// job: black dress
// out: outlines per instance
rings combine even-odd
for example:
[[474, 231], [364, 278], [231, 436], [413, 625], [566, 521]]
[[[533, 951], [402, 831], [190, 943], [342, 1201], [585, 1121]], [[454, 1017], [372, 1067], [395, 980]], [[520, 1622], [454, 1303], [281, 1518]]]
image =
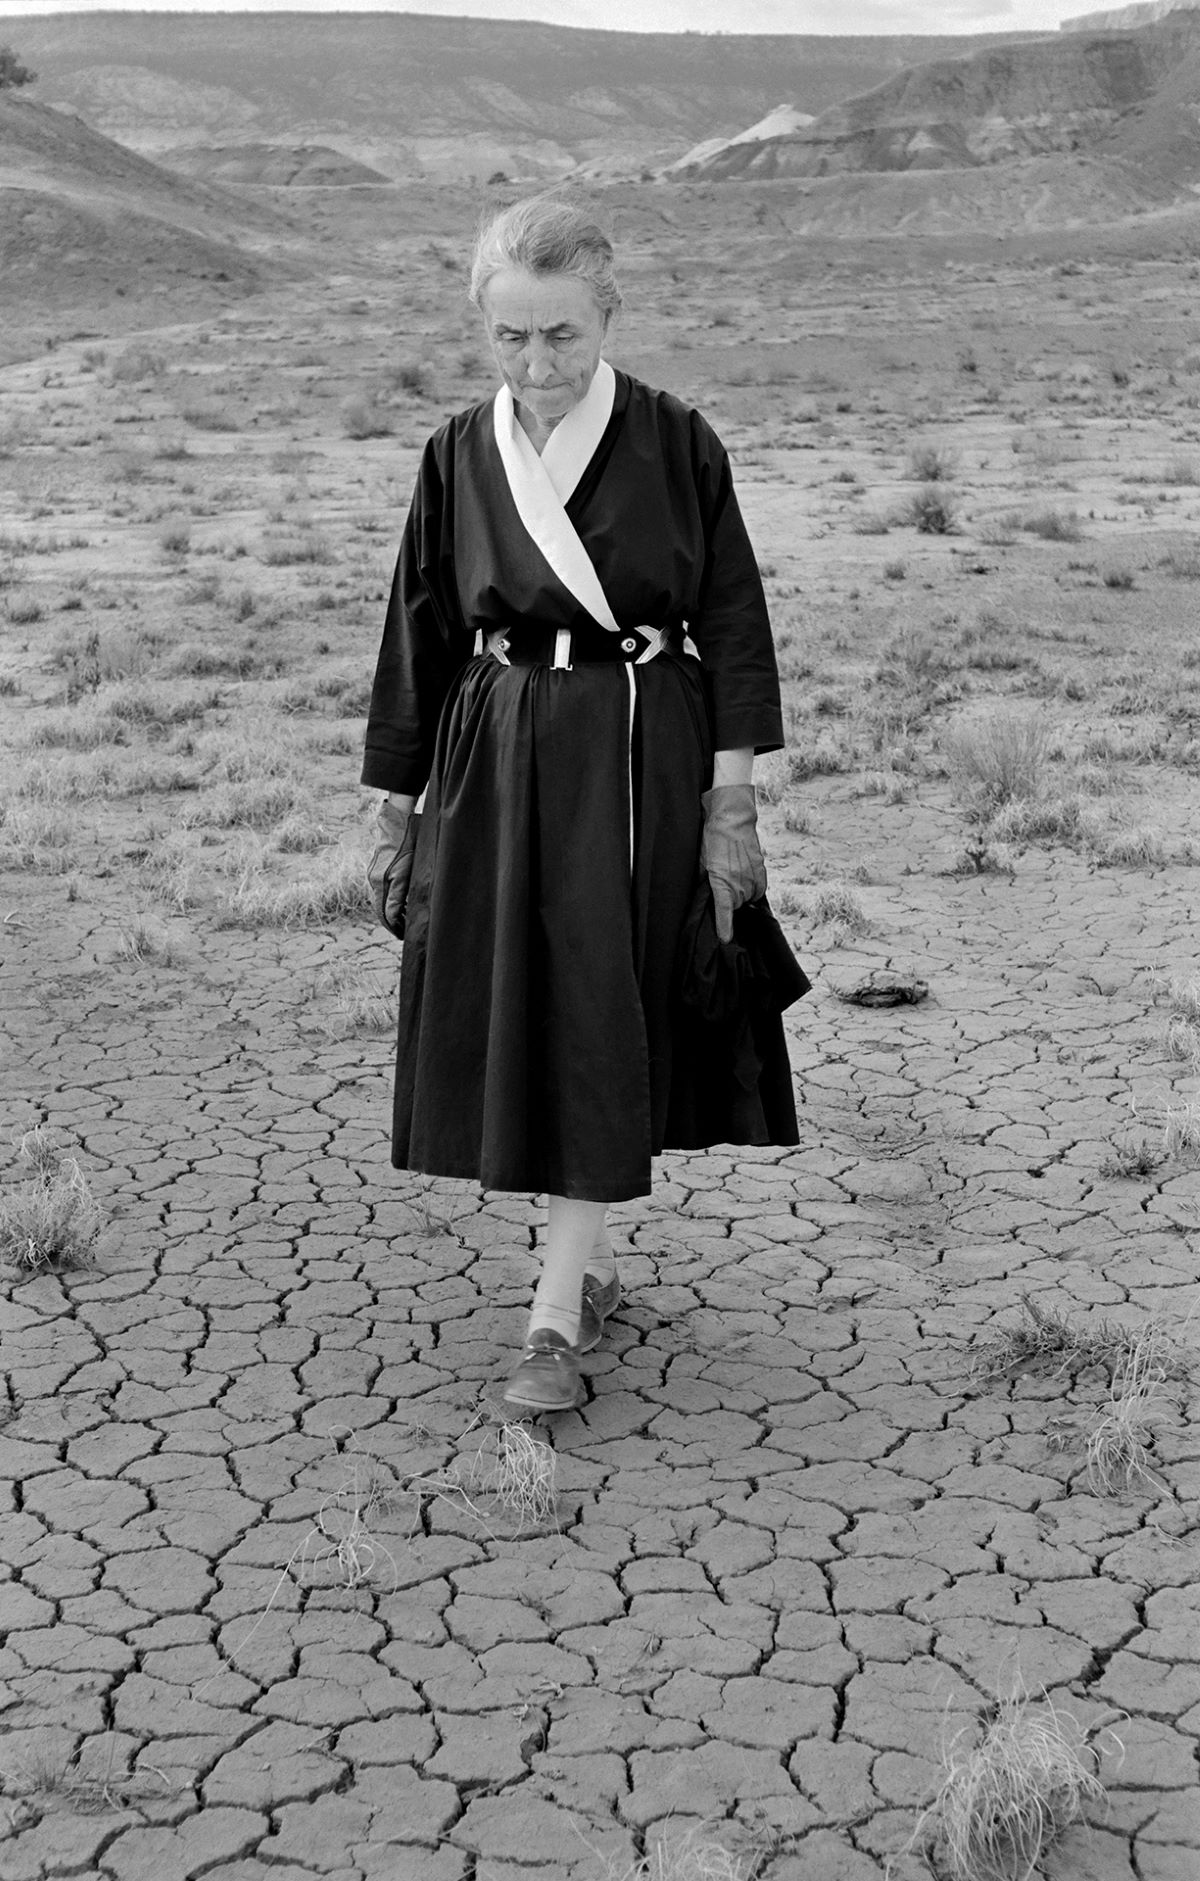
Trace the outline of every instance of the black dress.
[[[521, 524], [498, 456], [490, 402], [453, 418], [426, 445], [397, 565], [371, 702], [363, 783], [388, 790], [427, 793], [412, 879], [403, 952], [392, 1154], [395, 1166], [478, 1181], [485, 1187], [614, 1202], [650, 1192], [651, 1157], [665, 1147], [696, 1148], [696, 1043], [677, 993], [677, 952], [697, 881], [702, 793], [710, 784], [713, 748], [778, 749], [783, 737], [775, 657], [761, 581], [737, 504], [725, 451], [705, 420], [679, 401], [618, 373], [612, 418], [566, 507], [621, 626], [686, 629], [701, 658], [670, 650], [636, 668], [604, 658], [610, 639], [563, 586]], [[562, 626], [573, 630], [572, 671], [475, 655], [476, 631], [547, 636]]]

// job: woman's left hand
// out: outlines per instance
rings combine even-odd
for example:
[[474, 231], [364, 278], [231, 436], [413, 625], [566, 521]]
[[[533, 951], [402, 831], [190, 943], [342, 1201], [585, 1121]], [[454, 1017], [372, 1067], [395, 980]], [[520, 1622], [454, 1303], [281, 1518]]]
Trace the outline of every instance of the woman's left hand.
[[380, 806], [377, 821], [379, 841], [368, 863], [367, 879], [378, 919], [397, 938], [404, 937], [404, 914], [412, 868], [419, 819], [415, 811], [385, 799]]
[[733, 914], [737, 908], [764, 895], [767, 887], [766, 867], [758, 840], [755, 789], [749, 782], [717, 785], [703, 795], [704, 825], [701, 846], [701, 865], [709, 878], [719, 940], [730, 941], [733, 931]]

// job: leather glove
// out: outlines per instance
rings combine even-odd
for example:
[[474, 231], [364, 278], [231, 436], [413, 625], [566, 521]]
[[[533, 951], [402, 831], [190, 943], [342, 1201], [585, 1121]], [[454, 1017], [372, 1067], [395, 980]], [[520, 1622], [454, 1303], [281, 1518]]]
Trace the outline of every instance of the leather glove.
[[758, 839], [755, 790], [752, 784], [717, 785], [702, 795], [704, 825], [701, 843], [701, 865], [709, 879], [713, 899], [718, 939], [726, 943], [732, 938], [734, 910], [764, 895], [767, 885], [766, 869]]
[[405, 910], [412, 870], [417, 833], [420, 819], [415, 811], [402, 809], [389, 799], [383, 799], [377, 817], [378, 843], [368, 862], [367, 879], [378, 919], [395, 937], [404, 938]]

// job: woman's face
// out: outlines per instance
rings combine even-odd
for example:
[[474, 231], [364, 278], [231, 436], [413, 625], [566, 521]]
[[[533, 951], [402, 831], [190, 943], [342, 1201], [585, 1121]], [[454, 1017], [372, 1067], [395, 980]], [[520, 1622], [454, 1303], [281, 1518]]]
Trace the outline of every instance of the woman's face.
[[482, 294], [482, 311], [489, 342], [499, 370], [517, 405], [524, 408], [542, 430], [554, 427], [586, 394], [598, 364], [610, 317], [599, 308], [591, 288], [577, 276], [566, 274], [536, 274], [510, 267], [493, 274]]

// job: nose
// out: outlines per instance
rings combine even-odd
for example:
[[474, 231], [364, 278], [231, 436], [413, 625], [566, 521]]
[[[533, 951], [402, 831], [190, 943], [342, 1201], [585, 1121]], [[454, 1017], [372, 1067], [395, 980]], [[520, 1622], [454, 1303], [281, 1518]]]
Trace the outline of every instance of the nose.
[[556, 369], [552, 351], [545, 341], [535, 335], [530, 338], [526, 351], [526, 376], [533, 385], [544, 385], [554, 377]]

